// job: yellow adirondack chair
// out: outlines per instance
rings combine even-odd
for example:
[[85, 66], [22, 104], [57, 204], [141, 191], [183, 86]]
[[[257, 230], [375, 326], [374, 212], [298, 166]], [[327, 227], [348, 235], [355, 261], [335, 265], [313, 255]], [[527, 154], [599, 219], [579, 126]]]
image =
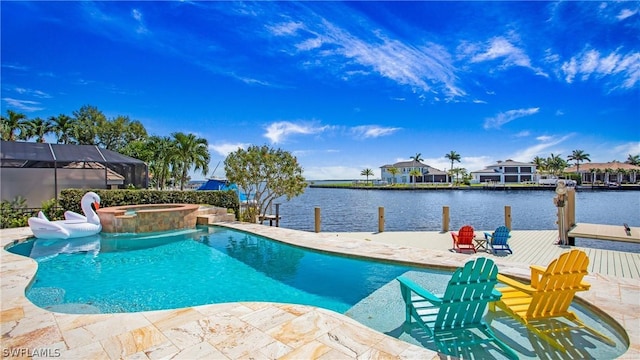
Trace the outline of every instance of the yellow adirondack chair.
[[[490, 311], [496, 311], [496, 306], [521, 322], [531, 330], [560, 351], [567, 351], [564, 347], [549, 335], [554, 332], [576, 329], [584, 329], [588, 331], [610, 345], [615, 346], [614, 342], [606, 336], [584, 324], [569, 308], [577, 291], [587, 291], [591, 285], [582, 281], [587, 272], [589, 260], [584, 251], [574, 249], [561, 255], [550, 263], [546, 269], [538, 266], [531, 265], [531, 284], [527, 285], [499, 274], [497, 279], [508, 286], [496, 288], [503, 294], [500, 300], [489, 304]], [[576, 326], [548, 326], [543, 320], [563, 317], [573, 322]]]

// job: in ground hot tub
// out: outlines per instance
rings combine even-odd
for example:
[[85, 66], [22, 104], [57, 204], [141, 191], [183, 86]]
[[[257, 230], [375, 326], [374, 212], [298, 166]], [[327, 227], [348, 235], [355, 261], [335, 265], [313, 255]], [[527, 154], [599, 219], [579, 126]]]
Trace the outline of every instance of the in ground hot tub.
[[149, 204], [147, 205], [132, 205], [101, 208], [97, 210], [102, 226], [102, 232], [111, 233], [137, 233], [167, 231], [172, 230], [194, 228], [196, 224], [198, 213], [200, 206], [193, 204]]

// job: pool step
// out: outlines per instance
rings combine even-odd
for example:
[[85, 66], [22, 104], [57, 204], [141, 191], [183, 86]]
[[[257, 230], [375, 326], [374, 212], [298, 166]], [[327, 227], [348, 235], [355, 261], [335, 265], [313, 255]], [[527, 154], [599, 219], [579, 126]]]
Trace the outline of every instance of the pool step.
[[232, 222], [236, 221], [234, 214], [223, 213], [225, 214], [216, 214], [198, 215], [196, 220], [197, 225], [209, 225], [220, 222]]

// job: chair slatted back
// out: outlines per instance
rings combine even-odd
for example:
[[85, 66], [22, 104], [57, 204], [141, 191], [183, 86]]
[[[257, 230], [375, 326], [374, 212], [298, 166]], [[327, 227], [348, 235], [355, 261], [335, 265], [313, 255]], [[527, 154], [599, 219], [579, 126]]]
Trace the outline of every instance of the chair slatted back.
[[483, 316], [489, 302], [498, 300], [501, 296], [493, 291], [497, 281], [498, 268], [491, 259], [481, 257], [471, 261], [467, 262], [464, 267], [457, 269], [450, 280], [442, 298], [442, 302], [434, 326], [435, 329], [453, 329], [481, 324], [483, 320]]
[[491, 244], [494, 245], [506, 245], [510, 235], [510, 230], [505, 226], [499, 226], [494, 232], [491, 238]]
[[468, 244], [473, 244], [473, 240], [475, 235], [473, 227], [469, 225], [464, 225], [466, 226], [461, 227], [459, 231], [458, 230], [457, 238], [456, 242], [459, 244], [470, 245]]
[[563, 254], [557, 259], [551, 262], [539, 279], [532, 279], [532, 286], [538, 290], [533, 294], [531, 303], [527, 312], [527, 317], [532, 319], [558, 316], [566, 313], [577, 291], [589, 290], [590, 285], [582, 282], [584, 276], [588, 274], [587, 270], [588, 266], [589, 260], [585, 252], [575, 249]]

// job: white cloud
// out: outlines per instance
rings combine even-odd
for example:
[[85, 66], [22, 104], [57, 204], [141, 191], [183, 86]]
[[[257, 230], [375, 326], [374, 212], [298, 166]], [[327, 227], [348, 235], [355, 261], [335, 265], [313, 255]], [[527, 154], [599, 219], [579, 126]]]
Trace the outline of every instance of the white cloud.
[[620, 11], [616, 18], [620, 21], [621, 21], [630, 17], [634, 15], [639, 11], [637, 10], [624, 9]]
[[19, 110], [27, 112], [32, 112], [39, 111], [44, 109], [39, 102], [26, 100], [22, 100], [10, 98], [2, 98], [10, 107], [16, 108]]
[[614, 77], [610, 79], [612, 89], [620, 88], [625, 89], [632, 89], [640, 80], [640, 52], [631, 52], [626, 54], [622, 54], [617, 50], [612, 52], [608, 55], [604, 56], [598, 51], [594, 49], [589, 49], [573, 57], [562, 64], [561, 69], [563, 71], [566, 83], [572, 83], [579, 76], [579, 80], [586, 81], [592, 76], [598, 79]]
[[149, 32], [143, 21], [143, 14], [137, 9], [132, 9], [131, 15], [136, 22], [137, 23], [136, 32], [139, 34], [145, 34]]
[[619, 156], [624, 159], [619, 161], [626, 161], [627, 158], [629, 154], [634, 155], [640, 155], [640, 142], [631, 142], [616, 146], [613, 149], [616, 154], [616, 156]]
[[15, 88], [14, 90], [18, 93], [22, 95], [29, 95], [40, 98], [51, 98], [51, 95], [39, 90], [28, 89], [22, 88]]
[[361, 138], [375, 138], [390, 135], [402, 129], [401, 128], [395, 127], [384, 127], [373, 125], [365, 125], [361, 126], [352, 127], [351, 131], [356, 137]]
[[[484, 169], [488, 166], [495, 163], [497, 159], [493, 159], [488, 156], [474, 156], [470, 157], [461, 157], [461, 163], [458, 164], [454, 163], [454, 167], [459, 167], [463, 168], [467, 170], [467, 172], [478, 171]], [[449, 169], [450, 167], [450, 160], [449, 162]]]
[[485, 119], [484, 127], [485, 129], [494, 128], [499, 129], [503, 125], [507, 123], [522, 117], [529, 116], [538, 113], [539, 108], [527, 108], [529, 109], [524, 109], [510, 110], [503, 113], [500, 113], [494, 117]]
[[477, 63], [498, 60], [502, 61], [502, 68], [507, 68], [515, 66], [523, 67], [531, 69], [538, 75], [547, 76], [542, 70], [533, 66], [529, 57], [524, 50], [516, 46], [505, 37], [496, 37], [491, 39], [485, 44], [463, 44], [459, 49], [463, 54], [469, 56], [472, 63]]
[[319, 133], [324, 131], [329, 128], [326, 126], [315, 126], [307, 124], [298, 124], [287, 121], [281, 121], [272, 123], [266, 127], [267, 132], [263, 135], [268, 138], [271, 142], [275, 144], [283, 142], [288, 136], [296, 134], [301, 134], [306, 135]]
[[209, 149], [221, 155], [226, 157], [227, 156], [232, 152], [236, 151], [240, 148], [244, 149], [245, 148], [246, 148], [251, 145], [247, 143], [221, 143], [219, 144], [211, 144], [209, 145]]
[[[317, 59], [336, 59], [335, 63], [340, 65], [332, 67], [332, 71], [342, 72], [341, 77], [348, 80], [353, 74], [366, 75], [372, 72], [398, 83], [423, 92], [443, 91], [447, 98], [464, 96], [465, 92], [456, 85], [457, 80], [451, 57], [443, 47], [433, 43], [416, 45], [404, 43], [394, 39], [379, 31], [363, 31], [364, 36], [358, 36], [323, 19], [317, 19], [307, 25], [289, 22], [269, 27], [273, 34], [299, 37], [301, 32], [310, 37], [300, 40], [294, 45], [299, 53], [313, 52], [313, 57]], [[305, 60], [304, 64], [311, 66], [327, 66], [327, 61], [309, 61]], [[365, 69], [354, 69], [354, 65]]]
[[529, 162], [537, 156], [545, 158], [547, 157], [552, 153], [561, 153], [564, 149], [552, 148], [564, 142], [572, 136], [571, 134], [560, 137], [552, 136], [542, 136], [536, 137], [540, 142], [510, 155], [507, 157], [516, 161], [525, 162]]
[[530, 135], [530, 131], [525, 131], [527, 130], [523, 131], [522, 131], [516, 134], [515, 133], [515, 137], [528, 137]]
[[279, 36], [292, 35], [296, 34], [296, 33], [305, 26], [300, 22], [295, 22], [291, 21], [289, 22], [283, 23], [272, 26], [267, 26], [267, 29], [274, 35]]

